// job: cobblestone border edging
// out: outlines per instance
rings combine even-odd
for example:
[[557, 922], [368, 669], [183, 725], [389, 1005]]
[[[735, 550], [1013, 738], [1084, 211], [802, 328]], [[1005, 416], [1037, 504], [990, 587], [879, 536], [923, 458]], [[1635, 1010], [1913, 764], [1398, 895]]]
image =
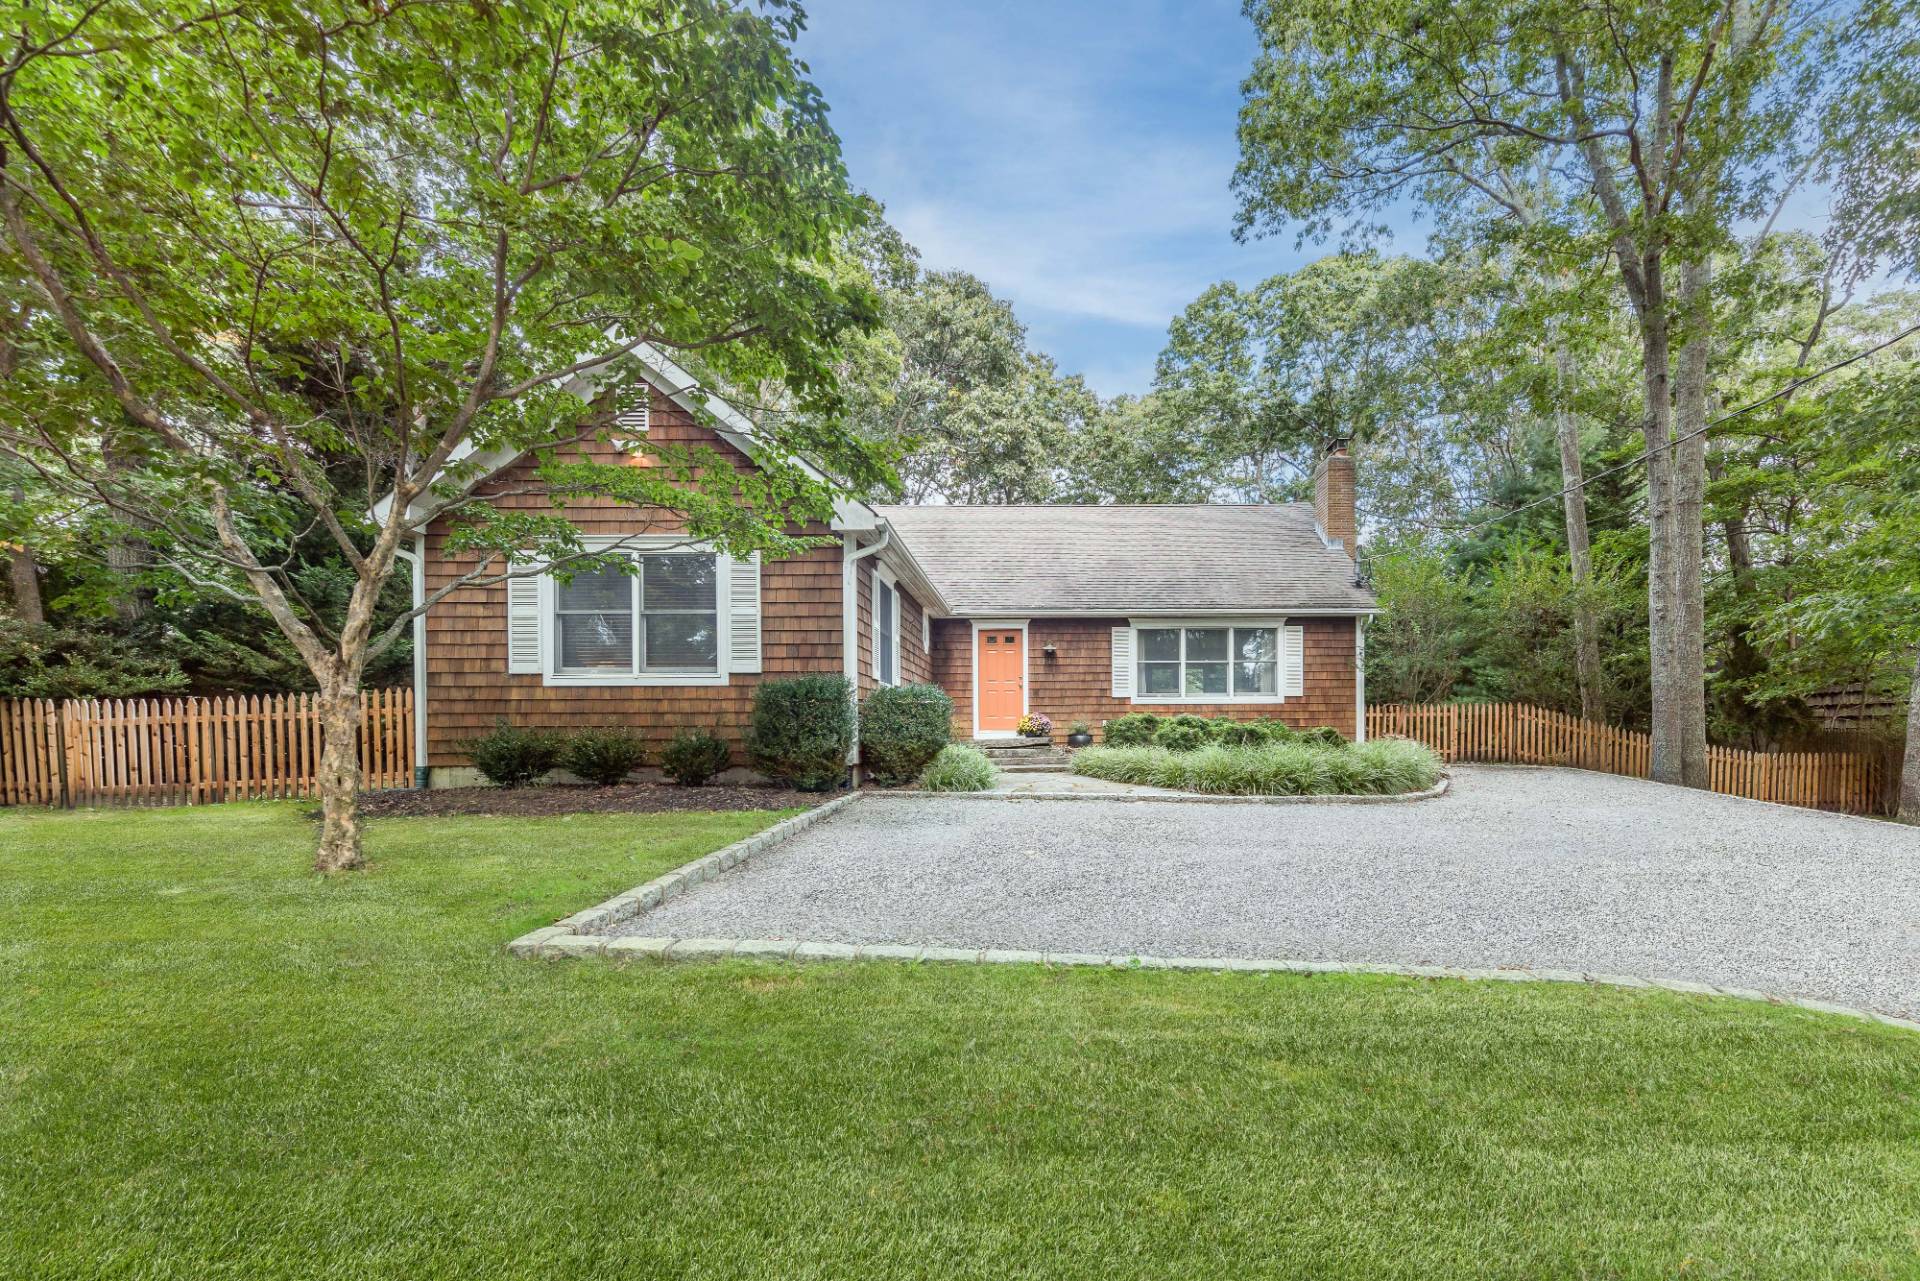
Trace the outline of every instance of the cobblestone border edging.
[[507, 951], [518, 956], [584, 954], [590, 950], [579, 945], [588, 940], [605, 942], [597, 936], [644, 911], [679, 896], [691, 887], [743, 862], [766, 849], [786, 841], [821, 820], [861, 799], [864, 793], [850, 792], [674, 869], [650, 881], [511, 941]]
[[516, 954], [555, 957], [601, 956], [662, 961], [714, 961], [731, 958], [779, 962], [879, 961], [972, 964], [1021, 964], [1122, 969], [1304, 974], [1372, 974], [1399, 977], [1483, 981], [1584, 983], [1747, 1000], [1854, 1018], [1920, 1033], [1920, 1021], [1819, 1000], [1688, 981], [1550, 969], [1507, 969], [1249, 958], [1127, 956], [1090, 953], [881, 944], [860, 945], [815, 941], [581, 935], [551, 936], [528, 947], [521, 946], [549, 931], [536, 931], [511, 945]]
[[933, 792], [917, 789], [903, 789], [873, 794], [877, 796], [992, 801], [1042, 801], [1248, 805], [1318, 804], [1323, 805], [1370, 805], [1415, 803], [1444, 796], [1449, 790], [1450, 778], [1444, 775], [1434, 787], [1417, 792], [1401, 794], [1257, 795], [1213, 794], [1169, 791], [1140, 794], [1095, 792], [1019, 793], [990, 791], [972, 792]]

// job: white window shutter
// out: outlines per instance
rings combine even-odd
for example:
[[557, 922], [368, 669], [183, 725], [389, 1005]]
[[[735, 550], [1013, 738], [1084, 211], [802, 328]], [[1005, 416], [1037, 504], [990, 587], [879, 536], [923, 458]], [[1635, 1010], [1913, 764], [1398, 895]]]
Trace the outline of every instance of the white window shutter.
[[1134, 682], [1134, 635], [1132, 627], [1114, 627], [1112, 631], [1111, 648], [1111, 696], [1120, 699], [1129, 699], [1133, 696]]
[[1295, 697], [1304, 695], [1304, 629], [1296, 624], [1281, 628], [1281, 692], [1284, 697]]
[[[512, 674], [538, 674], [541, 670], [541, 623], [539, 577], [531, 573], [506, 579], [508, 672]], [[532, 568], [524, 564], [514, 564], [509, 568], [516, 571]]]
[[757, 552], [744, 559], [730, 559], [728, 571], [728, 601], [730, 637], [728, 670], [732, 672], [757, 673], [762, 670], [762, 620], [761, 615], [760, 556]]

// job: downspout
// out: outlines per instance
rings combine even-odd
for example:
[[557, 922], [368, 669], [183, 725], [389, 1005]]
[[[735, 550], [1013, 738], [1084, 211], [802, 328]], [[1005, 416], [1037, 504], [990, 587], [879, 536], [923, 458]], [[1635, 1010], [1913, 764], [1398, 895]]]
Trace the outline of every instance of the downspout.
[[[414, 786], [417, 790], [429, 788], [430, 771], [427, 763], [426, 630], [425, 613], [416, 613], [411, 623], [412, 629], [414, 726], [413, 730]], [[412, 550], [396, 549], [395, 555], [409, 562], [411, 569], [411, 596], [413, 609], [420, 610], [424, 601], [425, 589], [425, 534], [416, 534]]]
[[1369, 617], [1365, 615], [1360, 615], [1355, 618], [1356, 634], [1355, 656], [1356, 670], [1356, 731], [1354, 737], [1354, 742], [1366, 742], [1365, 653], [1365, 632]]
[[847, 757], [848, 766], [858, 768], [858, 623], [857, 562], [879, 552], [888, 546], [891, 540], [891, 527], [883, 523], [879, 537], [872, 545], [856, 550], [857, 534], [850, 532], [843, 534], [843, 661], [844, 673], [849, 685], [853, 712], [854, 738]]

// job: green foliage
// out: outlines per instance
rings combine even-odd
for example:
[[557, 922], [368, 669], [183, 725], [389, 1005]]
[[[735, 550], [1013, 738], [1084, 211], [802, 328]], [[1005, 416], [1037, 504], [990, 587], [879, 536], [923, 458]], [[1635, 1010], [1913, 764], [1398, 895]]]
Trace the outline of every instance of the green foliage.
[[664, 771], [679, 785], [691, 787], [702, 786], [728, 766], [731, 753], [725, 742], [707, 731], [695, 729], [683, 729], [675, 734], [662, 753], [661, 764]]
[[995, 769], [984, 753], [966, 744], [949, 744], [939, 750], [920, 778], [921, 786], [931, 792], [976, 792], [991, 788], [995, 775]]
[[825, 791], [835, 786], [846, 776], [854, 731], [851, 687], [843, 676], [816, 675], [762, 683], [755, 688], [747, 745], [749, 756], [755, 766], [770, 777], [807, 791]]
[[1132, 712], [1107, 720], [1104, 726], [1103, 743], [1108, 746], [1146, 746], [1152, 744], [1163, 719], [1154, 713]]
[[908, 782], [917, 777], [951, 737], [952, 701], [946, 693], [934, 685], [914, 684], [879, 688], [868, 695], [861, 708], [859, 720], [861, 758], [877, 782], [888, 785]]
[[174, 660], [137, 641], [103, 629], [77, 626], [29, 625], [7, 615], [0, 615], [0, 697], [53, 698], [127, 697], [184, 691], [188, 680]]
[[1173, 751], [1191, 751], [1213, 740], [1214, 730], [1212, 723], [1205, 717], [1189, 714], [1181, 714], [1159, 725], [1156, 730], [1153, 741], [1155, 745]]
[[1359, 744], [1306, 741], [1249, 746], [1204, 745], [1192, 750], [1175, 751], [1164, 747], [1091, 747], [1074, 754], [1073, 772], [1118, 782], [1221, 795], [1355, 795], [1400, 794], [1433, 787], [1440, 775], [1440, 761], [1428, 748], [1408, 740], [1388, 739]]
[[573, 732], [566, 739], [559, 763], [572, 774], [596, 785], [611, 786], [624, 782], [630, 773], [643, 764], [646, 752], [644, 741], [629, 731], [618, 728], [590, 728]]
[[559, 765], [567, 747], [566, 737], [556, 731], [515, 726], [502, 717], [491, 732], [460, 744], [459, 749], [482, 776], [500, 788], [516, 788], [537, 781]]

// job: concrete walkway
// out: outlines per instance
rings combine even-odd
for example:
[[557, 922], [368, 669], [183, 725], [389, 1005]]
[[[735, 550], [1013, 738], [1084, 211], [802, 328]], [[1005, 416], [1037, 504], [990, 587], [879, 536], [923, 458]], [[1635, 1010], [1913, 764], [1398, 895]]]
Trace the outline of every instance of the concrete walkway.
[[1448, 796], [1414, 805], [1215, 806], [1142, 801], [1044, 806], [920, 795], [875, 795], [624, 925], [622, 933], [646, 936], [782, 939], [1161, 956], [1265, 958], [1584, 971], [1734, 986], [1920, 1017], [1920, 832], [1892, 824], [1799, 810], [1572, 770], [1460, 769]]

